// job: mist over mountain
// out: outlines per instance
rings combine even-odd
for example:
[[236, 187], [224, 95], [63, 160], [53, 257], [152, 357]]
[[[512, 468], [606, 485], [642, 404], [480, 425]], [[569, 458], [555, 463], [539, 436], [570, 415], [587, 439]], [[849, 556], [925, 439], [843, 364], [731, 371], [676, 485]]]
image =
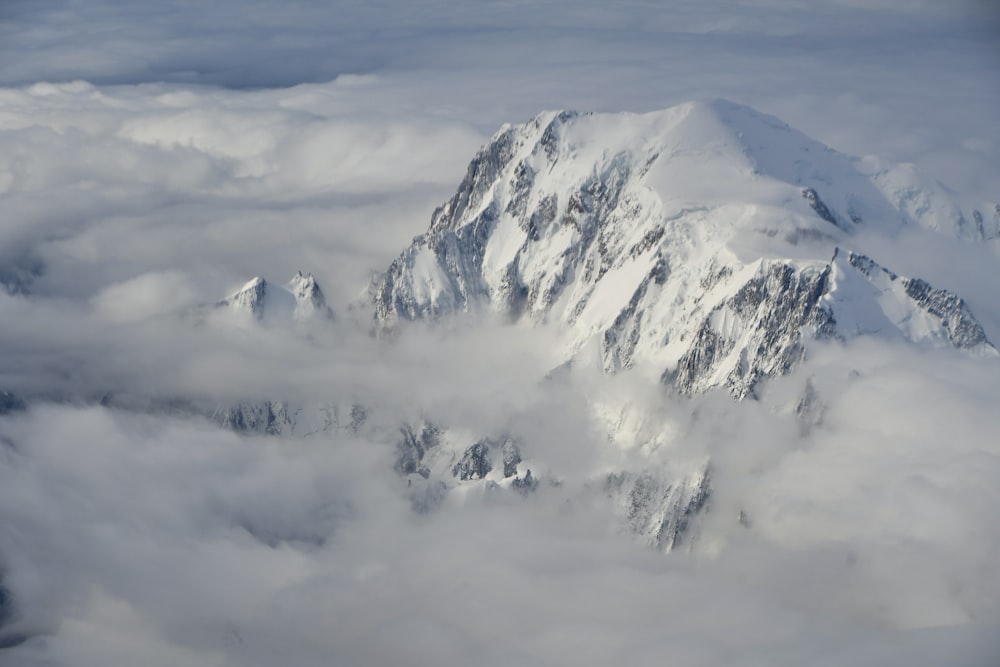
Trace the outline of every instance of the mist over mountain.
[[188, 4], [50, 1], [0, 7], [0, 665], [603, 664], [623, 660], [709, 665], [994, 665], [1000, 621], [1000, 454], [995, 400], [1000, 390], [1000, 143], [992, 117], [1000, 101], [992, 20], [981, 3], [845, 2], [515, 3], [221, 3], [194, 11]]

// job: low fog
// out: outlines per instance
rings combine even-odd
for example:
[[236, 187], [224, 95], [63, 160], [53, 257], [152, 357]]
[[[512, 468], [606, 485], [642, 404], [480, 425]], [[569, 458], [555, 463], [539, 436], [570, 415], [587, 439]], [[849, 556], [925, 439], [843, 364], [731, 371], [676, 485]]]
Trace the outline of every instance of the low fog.
[[[650, 110], [691, 99], [722, 97], [753, 105], [845, 153], [916, 163], [962, 202], [997, 201], [1000, 145], [993, 116], [1000, 103], [993, 17], [982, 3], [882, 2], [598, 3], [296, 3], [225, 2], [195, 9], [182, 1], [151, 4], [101, 1], [6, 2], [0, 10], [0, 618], [0, 665], [317, 665], [602, 664], [622, 660], [703, 665], [991, 665], [1000, 653], [999, 362], [871, 336], [822, 344], [793, 374], [769, 382], [762, 400], [737, 403], [724, 390], [689, 399], [676, 396], [643, 369], [607, 377], [595, 363], [561, 367], [555, 328], [472, 316], [377, 333], [368, 299], [369, 286], [454, 192], [476, 150], [504, 123], [521, 123], [543, 109]], [[424, 419], [467, 439], [515, 433], [539, 485], [529, 494], [482, 484], [453, 489], [429, 509], [416, 503], [419, 483], [394, 471], [401, 427]], [[911, 229], [899, 237], [864, 239], [886, 266], [962, 295], [993, 342], [1000, 341], [1000, 249]], [[682, 474], [708, 466], [714, 493], [682, 546], [666, 554], [633, 535], [600, 486], [611, 472], [656, 470]], [[257, 275], [282, 284], [298, 271], [314, 274], [336, 316], [307, 326], [253, 325], [211, 307]], [[239, 433], [220, 424], [217, 411], [233, 404], [268, 400], [366, 410], [362, 429], [343, 424], [305, 436]], [[807, 382], [824, 400], [805, 420], [793, 408]], [[634, 423], [632, 440], [610, 441], [609, 423]]]

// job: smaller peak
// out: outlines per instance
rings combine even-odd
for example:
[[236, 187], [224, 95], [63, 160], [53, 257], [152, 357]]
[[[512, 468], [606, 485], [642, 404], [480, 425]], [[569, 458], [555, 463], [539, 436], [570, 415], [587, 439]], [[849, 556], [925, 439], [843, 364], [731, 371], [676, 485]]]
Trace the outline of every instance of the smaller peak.
[[295, 311], [297, 319], [304, 319], [317, 313], [321, 313], [328, 318], [333, 318], [333, 313], [327, 304], [322, 290], [314, 277], [311, 273], [304, 274], [299, 270], [285, 287], [295, 298], [297, 305]]
[[235, 310], [250, 312], [260, 320], [265, 307], [265, 303], [270, 287], [266, 280], [259, 276], [256, 276], [227, 298], [217, 303], [217, 306], [231, 308]]
[[256, 276], [243, 285], [237, 292], [238, 293], [244, 292], [258, 288], [267, 284], [267, 281], [263, 278], [259, 276]]
[[216, 307], [223, 307], [236, 312], [250, 313], [257, 321], [277, 323], [301, 320], [320, 314], [328, 318], [334, 317], [332, 311], [327, 304], [321, 289], [312, 274], [298, 271], [286, 285], [273, 284], [258, 276], [245, 283], [243, 287], [224, 300], [217, 302]]
[[299, 269], [289, 282], [290, 285], [315, 285], [316, 281], [312, 273], [304, 273]]
[[322, 291], [313, 275], [309, 273], [304, 274], [299, 270], [285, 286], [290, 291], [295, 294], [299, 298], [307, 297], [314, 294], [322, 294]]

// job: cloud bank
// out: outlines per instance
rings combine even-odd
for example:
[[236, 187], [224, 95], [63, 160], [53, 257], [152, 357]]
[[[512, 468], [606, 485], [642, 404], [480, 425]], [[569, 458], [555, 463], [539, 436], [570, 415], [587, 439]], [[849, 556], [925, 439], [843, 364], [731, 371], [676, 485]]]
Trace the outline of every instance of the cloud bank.
[[[701, 664], [793, 664], [986, 664], [995, 651], [996, 587], [990, 574], [999, 549], [995, 481], [1000, 463], [989, 432], [993, 373], [950, 359], [911, 359], [887, 345], [816, 362], [839, 372], [843, 358], [867, 360], [831, 404], [821, 427], [804, 437], [766, 409], [737, 412], [721, 397], [700, 407], [703, 418], [673, 417], [687, 447], [712, 454], [720, 491], [694, 551], [666, 556], [639, 547], [618, 532], [614, 517], [580, 493], [583, 474], [565, 476], [562, 487], [545, 487], [529, 498], [475, 493], [453, 497], [436, 512], [415, 516], [409, 509], [404, 481], [391, 471], [392, 443], [355, 439], [341, 433], [306, 439], [244, 438], [202, 420], [131, 414], [99, 407], [42, 406], [3, 421], [4, 458], [2, 491], [5, 585], [17, 593], [20, 612], [7, 632], [44, 633], [8, 652], [17, 664], [103, 664], [129, 660], [152, 664], [271, 664], [278, 659], [298, 664], [459, 663], [471, 655], [489, 665], [522, 658], [530, 664], [596, 663], [613, 658], [688, 660]], [[560, 448], [577, 451], [568, 429], [528, 443], [532, 455], [543, 459]], [[922, 421], [913, 423], [914, 404], [922, 406]], [[741, 509], [751, 528], [736, 520]]]

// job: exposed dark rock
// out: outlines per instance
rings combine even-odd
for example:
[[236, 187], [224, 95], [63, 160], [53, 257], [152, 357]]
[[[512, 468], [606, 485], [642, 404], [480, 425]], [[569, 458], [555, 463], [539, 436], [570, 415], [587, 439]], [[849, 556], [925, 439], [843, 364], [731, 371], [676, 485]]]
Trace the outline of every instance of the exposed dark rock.
[[648, 471], [638, 474], [626, 472], [609, 474], [604, 486], [610, 498], [618, 502], [627, 524], [634, 533], [645, 538], [651, 546], [668, 551], [674, 550], [689, 538], [694, 518], [706, 508], [711, 495], [709, 474], [707, 469], [692, 481], [665, 479], [657, 471]]
[[549, 123], [544, 132], [540, 141], [540, 144], [550, 162], [554, 161], [557, 156], [561, 127], [569, 120], [576, 117], [578, 113], [570, 111], [562, 111]]
[[837, 219], [831, 211], [822, 200], [814, 188], [806, 188], [801, 191], [803, 197], [820, 218], [834, 225], [838, 225]]
[[479, 151], [469, 164], [466, 175], [454, 196], [446, 203], [434, 212], [429, 233], [433, 234], [446, 229], [454, 229], [467, 209], [475, 209], [480, 205], [486, 192], [502, 171], [510, 162], [514, 154], [516, 134], [515, 129], [511, 128], [501, 133]]
[[679, 502], [675, 507], [680, 511], [674, 523], [674, 527], [666, 533], [670, 540], [670, 550], [675, 549], [688, 537], [692, 522], [699, 513], [706, 509], [711, 497], [711, 490], [709, 473], [706, 469], [694, 491], [687, 499]]
[[517, 465], [522, 461], [519, 448], [513, 440], [507, 439], [503, 444], [501, 449], [503, 468], [503, 475], [505, 479], [517, 475]]
[[848, 253], [849, 264], [870, 279], [875, 278], [880, 272], [892, 282], [900, 280], [906, 294], [915, 304], [938, 320], [947, 333], [949, 341], [955, 348], [969, 350], [984, 348], [993, 348], [983, 329], [963, 300], [952, 292], [934, 288], [926, 281], [916, 278], [903, 278], [865, 256], [855, 253]]
[[640, 339], [641, 331], [641, 313], [638, 309], [651, 283], [655, 281], [659, 265], [640, 283], [627, 306], [619, 313], [614, 322], [603, 334], [602, 351], [604, 369], [608, 372], [614, 372], [631, 366], [633, 353]]
[[528, 469], [523, 477], [515, 477], [511, 484], [513, 488], [523, 495], [525, 495], [533, 491], [537, 488], [538, 483], [537, 479], [534, 478], [530, 469]]
[[520, 162], [515, 169], [514, 176], [510, 185], [510, 191], [505, 212], [520, 218], [524, 218], [527, 208], [527, 203], [531, 193], [535, 174], [531, 167], [524, 162]]
[[866, 276], [872, 279], [880, 271], [886, 275], [890, 280], [895, 281], [898, 277], [896, 274], [881, 266], [865, 255], [850, 252], [848, 255], [849, 264], [858, 270]]
[[294, 423], [286, 404], [278, 401], [262, 401], [260, 402], [242, 402], [234, 406], [219, 408], [215, 413], [215, 419], [224, 426], [238, 432], [277, 435]]
[[827, 291], [830, 267], [820, 270], [809, 268], [799, 270], [787, 264], [773, 264], [746, 283], [732, 296], [705, 317], [690, 347], [680, 358], [676, 371], [665, 375], [663, 379], [673, 383], [680, 393], [690, 395], [700, 390], [706, 378], [711, 377], [721, 362], [735, 348], [736, 340], [717, 330], [713, 322], [713, 315], [725, 307], [743, 323], [742, 337], [753, 341], [741, 351], [740, 363], [726, 376], [726, 385], [737, 400], [753, 395], [757, 382], [764, 377], [786, 374], [794, 368], [803, 356], [802, 335], [806, 328], [815, 339], [834, 336], [836, 323], [831, 311], [820, 304], [820, 299]]
[[497, 465], [501, 466], [504, 478], [509, 478], [517, 475], [517, 467], [521, 460], [520, 450], [516, 441], [508, 436], [500, 439], [483, 438], [466, 449], [462, 457], [452, 468], [452, 475], [463, 481], [482, 479]]
[[462, 457], [452, 468], [452, 475], [460, 480], [465, 481], [485, 478], [492, 468], [489, 458], [490, 450], [486, 439], [477, 442], [467, 448]]
[[409, 425], [404, 425], [400, 430], [402, 438], [397, 444], [397, 459], [394, 465], [394, 469], [401, 474], [409, 474], [416, 473], [426, 478], [429, 476], [429, 471], [421, 463], [428, 450], [440, 443], [441, 432], [437, 426], [429, 423], [423, 423], [419, 429], [415, 429]]
[[529, 235], [529, 240], [536, 241], [540, 238], [540, 230], [549, 226], [554, 222], [558, 211], [558, 199], [556, 194], [549, 194], [542, 198], [538, 206], [529, 219], [529, 223], [526, 230]]
[[931, 287], [927, 282], [916, 278], [904, 280], [903, 284], [907, 295], [924, 310], [940, 319], [948, 334], [949, 340], [958, 349], [971, 349], [983, 346], [994, 347], [988, 339], [982, 327], [972, 314], [962, 299], [953, 293]]
[[356, 404], [351, 407], [351, 412], [350, 429], [356, 433], [362, 428], [367, 421], [368, 417], [368, 412], [363, 406]]

